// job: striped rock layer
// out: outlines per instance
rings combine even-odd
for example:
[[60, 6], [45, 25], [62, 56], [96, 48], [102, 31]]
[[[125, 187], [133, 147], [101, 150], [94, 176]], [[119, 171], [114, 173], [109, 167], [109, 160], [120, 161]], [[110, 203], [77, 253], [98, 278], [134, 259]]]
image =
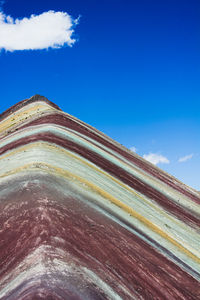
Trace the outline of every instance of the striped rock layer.
[[62, 111], [44, 97], [36, 96], [20, 102], [3, 113], [0, 117], [0, 299], [12, 300], [41, 299], [168, 299], [200, 299], [200, 194], [141, 158], [89, 125]]

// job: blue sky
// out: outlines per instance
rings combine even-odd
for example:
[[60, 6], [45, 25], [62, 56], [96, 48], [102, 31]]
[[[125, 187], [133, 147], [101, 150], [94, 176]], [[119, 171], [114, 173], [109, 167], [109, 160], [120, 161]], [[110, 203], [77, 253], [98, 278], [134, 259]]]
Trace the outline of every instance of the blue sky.
[[[18, 38], [14, 44], [13, 39], [7, 42], [8, 34], [1, 35], [1, 30], [6, 30], [0, 22], [0, 62], [1, 112], [17, 102], [36, 94], [42, 94], [57, 104], [65, 111], [96, 127], [122, 144], [129, 148], [134, 147], [140, 156], [152, 154], [145, 157], [153, 158], [157, 165], [192, 187], [200, 190], [200, 79], [200, 0], [178, 0], [156, 1], [142, 0], [138, 1], [132, 0], [68, 0], [29, 1], [19, 0], [7, 0], [2, 2], [1, 9], [4, 16], [3, 24], [10, 22], [15, 25], [15, 19], [29, 18], [33, 14], [40, 17], [39, 22], [44, 26], [43, 13], [55, 11], [44, 16], [51, 17], [48, 25], [50, 31], [51, 21], [56, 15], [59, 19], [57, 12], [68, 13], [71, 17], [73, 33], [60, 48], [53, 49], [47, 40], [47, 49], [39, 50], [14, 50], [18, 47], [27, 48], [23, 43], [26, 39], [29, 44], [31, 35], [30, 30], [24, 25], [26, 37], [23, 42]], [[66, 15], [62, 14], [59, 21], [67, 22]], [[80, 17], [77, 26], [73, 21]], [[11, 52], [7, 47], [13, 47]], [[35, 26], [34, 19], [31, 26]], [[5, 18], [11, 16], [11, 20]]]

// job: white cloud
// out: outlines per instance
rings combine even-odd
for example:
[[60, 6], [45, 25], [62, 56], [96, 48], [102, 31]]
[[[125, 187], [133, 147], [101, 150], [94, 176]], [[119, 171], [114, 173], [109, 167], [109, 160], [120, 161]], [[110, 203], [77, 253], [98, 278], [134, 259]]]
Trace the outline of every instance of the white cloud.
[[193, 154], [190, 154], [183, 157], [180, 157], [178, 160], [178, 162], [185, 162], [189, 160], [193, 157]]
[[131, 151], [136, 152], [137, 150], [137, 148], [133, 146], [130, 148]]
[[165, 157], [159, 154], [153, 153], [148, 153], [150, 154], [145, 154], [144, 153], [143, 158], [152, 163], [156, 165], [159, 163], [163, 163], [168, 164], [169, 162], [169, 160]]
[[48, 48], [59, 48], [65, 45], [72, 46], [75, 41], [72, 37], [74, 31], [73, 26], [77, 24], [78, 20], [73, 20], [71, 16], [65, 12], [48, 11], [43, 13], [39, 15], [31, 15], [30, 18], [17, 19], [15, 20], [11, 17], [4, 14], [0, 11], [0, 49], [4, 49], [8, 51], [21, 50], [47, 49]]

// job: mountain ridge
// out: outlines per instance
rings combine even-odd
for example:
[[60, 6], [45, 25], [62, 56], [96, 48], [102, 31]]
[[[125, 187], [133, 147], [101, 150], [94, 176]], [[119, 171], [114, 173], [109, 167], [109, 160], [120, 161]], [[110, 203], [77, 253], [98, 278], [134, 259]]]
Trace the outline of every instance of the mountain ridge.
[[[180, 182], [91, 126], [64, 112], [56, 105], [43, 96], [35, 95], [14, 105], [0, 116], [0, 202], [1, 210], [0, 221], [3, 226], [0, 235], [0, 246], [3, 250], [0, 258], [0, 285], [0, 299], [73, 299], [151, 299], [199, 299], [200, 295], [199, 271], [200, 259], [199, 251], [200, 199], [198, 192]], [[28, 283], [22, 274], [28, 278]]]

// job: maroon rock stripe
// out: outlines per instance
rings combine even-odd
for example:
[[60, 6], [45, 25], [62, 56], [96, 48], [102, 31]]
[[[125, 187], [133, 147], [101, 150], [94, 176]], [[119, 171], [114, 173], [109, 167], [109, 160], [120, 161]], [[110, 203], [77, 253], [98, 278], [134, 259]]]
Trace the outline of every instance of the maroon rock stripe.
[[44, 124], [53, 124], [60, 125], [78, 132], [86, 136], [91, 138], [121, 155], [132, 163], [151, 175], [158, 179], [167, 184], [179, 192], [185, 195], [195, 202], [200, 204], [200, 198], [191, 192], [183, 188], [178, 181], [174, 178], [170, 178], [167, 174], [162, 172], [162, 170], [158, 170], [152, 165], [147, 162], [145, 162], [129, 153], [119, 145], [119, 147], [100, 136], [91, 131], [89, 127], [87, 128], [83, 127], [72, 119], [67, 116], [60, 113], [53, 113], [55, 114], [50, 114], [46, 116], [40, 117], [35, 120], [30, 122], [18, 128], [22, 128], [35, 125]]
[[[35, 177], [40, 184], [34, 184], [34, 178], [29, 175], [28, 180], [32, 182], [26, 188], [22, 188], [22, 182], [11, 184], [20, 187], [9, 194], [9, 201], [0, 201], [0, 210], [5, 213], [0, 215], [0, 224], [7, 224], [0, 233], [0, 279], [13, 270], [30, 253], [41, 245], [51, 245], [52, 249], [58, 247], [66, 253], [80, 261], [82, 266], [90, 269], [109, 285], [123, 299], [129, 299], [121, 287], [125, 286], [131, 295], [139, 299], [152, 299], [163, 300], [176, 299], [193, 300], [200, 299], [200, 283], [141, 239], [104, 215], [99, 213], [87, 204], [87, 199], [80, 195], [81, 200], [73, 197], [67, 197], [61, 193], [59, 189], [51, 188], [52, 183], [56, 186], [56, 177], [48, 176]], [[60, 274], [51, 274], [51, 278], [39, 278], [45, 294], [49, 294], [52, 298], [41, 298], [44, 299], [66, 299], [67, 291], [63, 292], [63, 281], [68, 279], [62, 278], [55, 287], [57, 298], [53, 298], [54, 278]], [[33, 295], [38, 296], [34, 288], [27, 290], [24, 298], [23, 294], [27, 284], [25, 281], [19, 289], [20, 298], [16, 298], [16, 291], [5, 299], [11, 300], [18, 299], [33, 299]], [[91, 296], [85, 299], [108, 299], [105, 293], [99, 292], [96, 288], [89, 285], [87, 292]], [[79, 294], [73, 294], [68, 291], [70, 299], [83, 299]], [[52, 289], [44, 283], [50, 279]], [[63, 242], [54, 241], [53, 237], [60, 238]], [[40, 198], [49, 200], [45, 203], [41, 203]], [[45, 219], [41, 208], [45, 210]]]
[[19, 102], [12, 106], [1, 114], [0, 115], [0, 121], [1, 121], [10, 115], [27, 105], [32, 104], [30, 103], [42, 101], [46, 103], [54, 108], [58, 109], [56, 110], [61, 110], [58, 106], [46, 98], [46, 97], [38, 95], [36, 95], [28, 99], [23, 100]]
[[164, 208], [170, 213], [174, 215], [179, 219], [194, 227], [199, 228], [200, 224], [200, 219], [191, 212], [189, 210], [185, 210], [180, 206], [172, 201], [160, 192], [155, 190], [149, 185], [134, 176], [118, 166], [115, 165], [98, 154], [91, 151], [86, 148], [66, 139], [64, 139], [51, 133], [41, 133], [22, 138], [17, 140], [1, 148], [0, 149], [0, 156], [7, 151], [32, 142], [40, 141], [44, 141], [56, 144], [80, 155], [93, 163], [120, 180], [132, 188], [157, 202], [160, 206]]

